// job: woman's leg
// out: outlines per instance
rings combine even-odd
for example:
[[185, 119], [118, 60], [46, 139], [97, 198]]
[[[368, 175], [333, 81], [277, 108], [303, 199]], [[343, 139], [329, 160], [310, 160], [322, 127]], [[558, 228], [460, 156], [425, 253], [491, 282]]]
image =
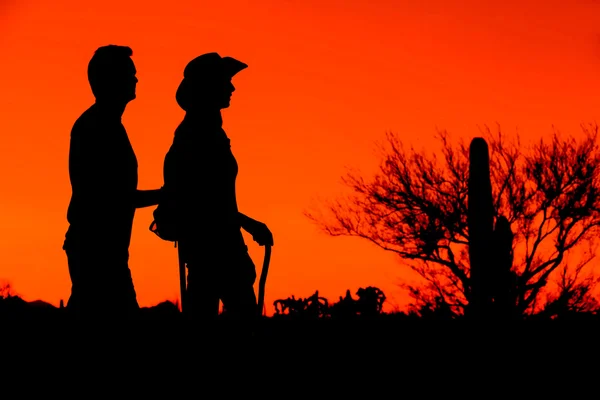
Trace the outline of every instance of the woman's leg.
[[185, 315], [194, 321], [216, 319], [219, 309], [219, 298], [214, 271], [215, 265], [205, 253], [202, 248], [196, 245], [201, 241], [192, 235], [191, 237], [178, 241], [179, 251], [179, 255], [186, 264], [187, 274], [187, 280], [185, 296]]
[[219, 293], [216, 280], [210, 269], [215, 267], [193, 263], [188, 263], [187, 285], [186, 294], [186, 314], [195, 319], [199, 319], [209, 321], [217, 318], [219, 310]]
[[252, 321], [256, 318], [257, 312], [257, 301], [254, 289], [254, 283], [256, 279], [256, 271], [254, 263], [246, 250], [238, 253], [228, 261], [229, 265], [224, 266], [228, 274], [222, 277], [222, 288], [221, 297], [227, 315], [232, 319], [248, 321]]

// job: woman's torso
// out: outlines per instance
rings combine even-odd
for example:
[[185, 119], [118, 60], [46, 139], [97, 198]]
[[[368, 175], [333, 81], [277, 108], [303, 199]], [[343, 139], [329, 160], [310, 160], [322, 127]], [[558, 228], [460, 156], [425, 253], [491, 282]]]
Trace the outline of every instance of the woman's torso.
[[231, 149], [230, 141], [221, 125], [222, 121], [219, 116], [186, 117], [176, 130], [174, 141], [167, 155], [164, 168], [165, 182], [175, 199], [180, 231], [183, 236], [182, 240], [201, 241], [210, 245], [237, 246], [243, 243], [243, 238], [240, 230], [235, 186], [238, 172], [238, 165]]

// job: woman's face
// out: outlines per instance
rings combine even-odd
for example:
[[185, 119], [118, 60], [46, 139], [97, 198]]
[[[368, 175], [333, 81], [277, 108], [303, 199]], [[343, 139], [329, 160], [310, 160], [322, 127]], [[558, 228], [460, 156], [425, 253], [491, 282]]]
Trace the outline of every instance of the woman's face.
[[235, 87], [232, 83], [231, 79], [224, 79], [221, 87], [216, 96], [217, 96], [219, 102], [220, 108], [228, 108], [230, 105], [231, 98], [234, 91], [235, 91]]
[[224, 79], [220, 79], [207, 82], [198, 86], [195, 94], [197, 94], [200, 105], [221, 109], [229, 107], [232, 94], [236, 90], [229, 78]]

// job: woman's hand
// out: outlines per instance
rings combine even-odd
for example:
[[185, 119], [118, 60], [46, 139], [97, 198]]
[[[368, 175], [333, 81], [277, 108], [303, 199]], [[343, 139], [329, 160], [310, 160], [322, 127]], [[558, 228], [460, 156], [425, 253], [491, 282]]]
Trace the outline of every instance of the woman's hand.
[[274, 245], [273, 236], [271, 232], [265, 224], [259, 221], [253, 220], [249, 220], [243, 227], [246, 231], [252, 235], [254, 241], [258, 243], [261, 246], [266, 246], [264, 245], [273, 246]]

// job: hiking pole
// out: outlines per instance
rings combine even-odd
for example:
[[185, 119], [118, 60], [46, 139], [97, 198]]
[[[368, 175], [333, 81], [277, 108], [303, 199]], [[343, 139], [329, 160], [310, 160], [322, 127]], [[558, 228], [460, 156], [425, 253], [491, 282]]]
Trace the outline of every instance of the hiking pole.
[[265, 254], [260, 278], [259, 282], [258, 305], [258, 310], [259, 316], [264, 314], [266, 315], [264, 308], [264, 304], [265, 288], [268, 271], [271, 255], [271, 245], [265, 245]]
[[181, 312], [184, 312], [185, 297], [186, 291], [186, 265], [181, 253], [181, 247], [177, 245], [178, 251], [179, 274], [180, 285], [181, 299]]

